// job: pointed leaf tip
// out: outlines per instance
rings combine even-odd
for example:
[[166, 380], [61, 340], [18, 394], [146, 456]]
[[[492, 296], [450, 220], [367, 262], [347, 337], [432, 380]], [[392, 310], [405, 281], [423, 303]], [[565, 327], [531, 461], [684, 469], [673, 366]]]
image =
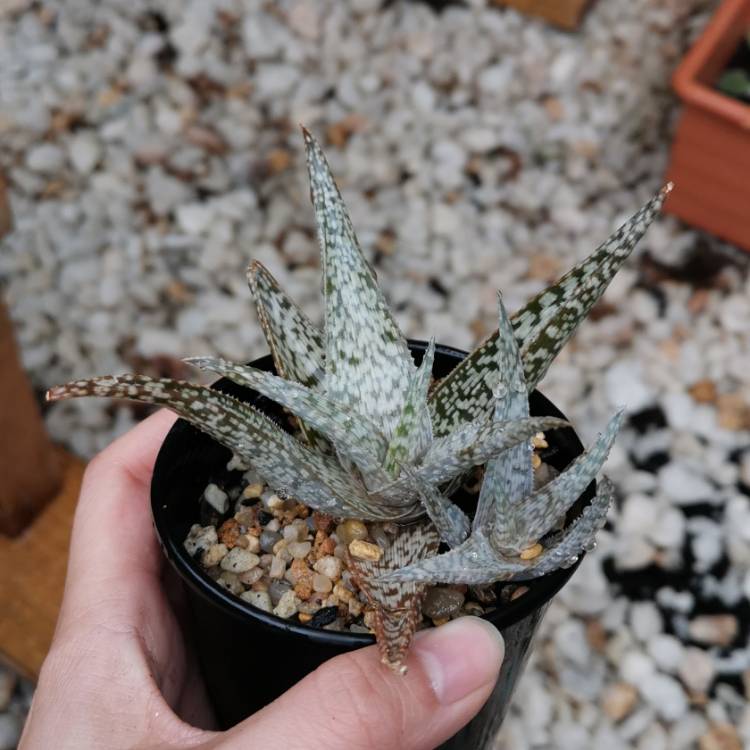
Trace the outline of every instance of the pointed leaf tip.
[[389, 444], [384, 464], [386, 471], [393, 477], [398, 475], [399, 464], [404, 463], [414, 464], [425, 453], [432, 441], [432, 429], [427, 398], [432, 375], [435, 351], [435, 340], [431, 338], [425, 351], [420, 366], [412, 373], [404, 399], [403, 408]]
[[383, 431], [390, 439], [398, 421], [414, 367], [407, 343], [394, 318], [377, 283], [375, 274], [362, 253], [347, 210], [323, 152], [315, 138], [306, 138], [308, 171], [322, 257], [325, 304], [325, 384], [327, 395], [345, 406], [383, 425]]
[[[672, 186], [667, 184], [623, 224], [588, 257], [578, 264], [555, 283], [530, 300], [512, 319], [514, 333], [522, 353], [527, 387], [531, 392], [543, 377], [552, 361], [605, 291], [613, 277], [631, 253], [658, 213]], [[491, 408], [492, 388], [497, 376], [496, 356], [498, 341], [496, 332], [488, 338], [439, 383], [431, 395], [430, 403], [435, 435], [444, 435], [456, 426], [486, 412]]]
[[277, 492], [282, 489], [312, 507], [334, 515], [374, 520], [390, 519], [390, 515], [373, 506], [361, 484], [353, 475], [344, 471], [335, 459], [307, 448], [258, 410], [220, 391], [196, 384], [164, 378], [156, 379], [138, 375], [121, 375], [74, 381], [52, 389], [57, 398], [92, 396], [128, 399], [167, 407], [229, 449], [248, 460]]
[[512, 514], [497, 515], [492, 534], [494, 543], [500, 548], [509, 548], [516, 552], [532, 545], [555, 527], [595, 478], [606, 461], [623, 420], [624, 413], [620, 412], [613, 417], [588, 450], [581, 454], [567, 469], [515, 507]]
[[260, 262], [256, 260], [249, 265], [247, 278], [256, 306], [257, 314], [272, 355], [277, 373], [286, 379], [298, 382], [312, 388], [321, 387], [324, 370], [324, 342], [322, 334], [299, 308], [283, 291], [269, 270]]
[[[513, 506], [529, 494], [533, 486], [532, 449], [528, 440], [511, 448], [504, 454], [491, 460], [487, 464], [472, 528], [487, 530], [493, 517], [498, 514], [513, 518]], [[502, 295], [498, 293], [498, 316], [497, 363], [499, 372], [495, 395], [495, 403], [493, 421], [497, 423], [512, 419], [524, 419], [529, 417], [529, 396], [525, 381], [523, 363], [512, 325], [502, 300]], [[509, 534], [513, 524], [509, 522]]]

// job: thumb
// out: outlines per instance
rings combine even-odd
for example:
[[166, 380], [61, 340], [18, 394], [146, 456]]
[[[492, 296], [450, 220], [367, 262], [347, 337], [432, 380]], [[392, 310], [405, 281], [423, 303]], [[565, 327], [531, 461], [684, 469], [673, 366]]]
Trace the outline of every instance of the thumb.
[[381, 664], [376, 647], [369, 647], [339, 656], [327, 662], [274, 702], [227, 733], [222, 748], [260, 747], [272, 750], [430, 750], [453, 735], [477, 713], [489, 696], [496, 682], [504, 652], [502, 637], [492, 624], [474, 617], [461, 617], [441, 627], [423, 631], [416, 636], [407, 664], [407, 675], [397, 675]]

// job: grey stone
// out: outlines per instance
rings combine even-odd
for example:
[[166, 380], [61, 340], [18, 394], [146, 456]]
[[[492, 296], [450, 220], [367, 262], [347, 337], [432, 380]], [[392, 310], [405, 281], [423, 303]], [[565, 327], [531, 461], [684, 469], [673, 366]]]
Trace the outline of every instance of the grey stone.
[[74, 168], [81, 174], [89, 174], [94, 168], [100, 160], [102, 153], [101, 146], [96, 136], [93, 133], [87, 132], [76, 134], [71, 140], [69, 146], [69, 158]]
[[49, 174], [54, 174], [59, 172], [62, 168], [64, 164], [65, 156], [61, 148], [55, 145], [48, 143], [44, 143], [30, 149], [26, 157], [26, 163], [29, 168], [34, 171]]

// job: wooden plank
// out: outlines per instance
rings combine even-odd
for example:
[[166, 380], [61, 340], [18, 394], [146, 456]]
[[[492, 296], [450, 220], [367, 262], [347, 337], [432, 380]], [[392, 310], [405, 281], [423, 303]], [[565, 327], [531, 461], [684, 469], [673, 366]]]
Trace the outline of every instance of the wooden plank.
[[4, 479], [0, 488], [0, 534], [13, 536], [20, 533], [58, 489], [61, 481], [59, 457], [48, 436], [31, 386], [20, 364], [10, 318], [4, 305], [0, 300], [0, 393], [4, 396], [0, 401], [0, 434], [5, 437], [0, 455], [0, 475]]
[[59, 449], [58, 454], [63, 466], [63, 481], [60, 491], [23, 533], [14, 538], [0, 537], [0, 654], [0, 658], [26, 677], [36, 680], [52, 639], [63, 592], [73, 514], [76, 505], [85, 463]]
[[[46, 432], [32, 388], [21, 366], [11, 320], [6, 308], [0, 300], [0, 395], [0, 435], [4, 435], [3, 448], [0, 452], [0, 475], [4, 479], [0, 488], [0, 534], [13, 535], [20, 533], [49, 499], [55, 496], [61, 480], [58, 456]], [[0, 173], [0, 239], [13, 227], [6, 180]]]
[[[0, 402], [0, 433], [5, 436], [0, 454], [0, 475], [4, 478], [0, 495], [0, 658], [26, 677], [36, 679], [52, 639], [63, 592], [73, 514], [76, 505], [85, 464], [61, 449], [53, 447], [46, 433], [32, 389], [21, 368], [10, 319], [4, 306], [0, 301], [0, 389], [5, 396]], [[12, 217], [7, 194], [7, 184], [0, 172], [0, 240], [12, 227]]]
[[577, 28], [581, 21], [585, 11], [591, 0], [492, 0], [494, 5], [511, 7], [525, 14], [543, 18], [550, 23], [567, 30], [573, 30]]

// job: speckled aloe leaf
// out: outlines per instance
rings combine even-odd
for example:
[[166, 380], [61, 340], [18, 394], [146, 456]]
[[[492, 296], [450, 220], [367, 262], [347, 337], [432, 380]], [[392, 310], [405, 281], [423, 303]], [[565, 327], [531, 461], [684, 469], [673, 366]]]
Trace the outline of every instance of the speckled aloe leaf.
[[253, 261], [248, 270], [248, 282], [255, 300], [258, 317], [274, 360], [277, 373], [284, 378], [301, 383], [311, 388], [321, 387], [325, 371], [324, 363], [325, 347], [323, 335], [285, 294], [269, 271], [259, 261]]
[[463, 511], [446, 497], [434, 486], [421, 480], [418, 474], [406, 467], [402, 467], [406, 479], [410, 482], [418, 495], [427, 514], [434, 524], [442, 540], [452, 548], [457, 547], [464, 542], [469, 532], [471, 524], [469, 519]]
[[[277, 373], [288, 380], [297, 382], [320, 391], [325, 372], [324, 363], [324, 340], [322, 334], [296, 305], [282, 290], [273, 276], [260, 262], [255, 261], [248, 267], [247, 278], [256, 306], [257, 315], [271, 352]], [[307, 442], [317, 449], [325, 452], [328, 448], [326, 441], [303, 421], [299, 419], [299, 426]]]
[[327, 396], [382, 425], [383, 431], [389, 439], [398, 422], [414, 364], [405, 339], [392, 316], [372, 271], [361, 251], [344, 204], [321, 149], [309, 132], [304, 131], [312, 200], [316, 217], [323, 261], [323, 274], [325, 302], [325, 385]]
[[[440, 487], [475, 466], [483, 464], [493, 457], [524, 440], [528, 440], [537, 432], [569, 426], [567, 422], [553, 417], [534, 417], [529, 419], [501, 424], [493, 424], [490, 419], [482, 418], [456, 429], [452, 434], [434, 441], [419, 464], [413, 468], [415, 474], [424, 482]], [[411, 482], [406, 477], [401, 476], [394, 481], [374, 490], [384, 503], [396, 506], [403, 504], [406, 497], [410, 501], [413, 494]]]
[[425, 352], [421, 364], [411, 378], [400, 417], [388, 447], [384, 464], [385, 470], [392, 476], [397, 476], [400, 464], [413, 464], [423, 455], [432, 441], [431, 419], [427, 403], [427, 395], [431, 380], [435, 351], [435, 341], [431, 339]]
[[[533, 487], [532, 449], [529, 441], [523, 441], [487, 463], [472, 528], [488, 531], [493, 517], [500, 516], [507, 520], [505, 529], [511, 536], [518, 531], [513, 506], [530, 493]], [[493, 421], [497, 423], [529, 417], [529, 401], [524, 374], [523, 365], [513, 329], [500, 295], [498, 295], [498, 358], [499, 380], [494, 392], [495, 403]]]
[[607, 513], [615, 495], [614, 486], [606, 476], [598, 482], [597, 494], [590, 505], [586, 507], [579, 517], [537, 558], [533, 560], [529, 568], [514, 575], [514, 580], [524, 580], [544, 575], [560, 568], [568, 567], [576, 562], [582, 552], [595, 546], [595, 537], [599, 530], [605, 525]]
[[348, 555], [348, 566], [356, 583], [367, 598], [375, 613], [375, 634], [382, 662], [395, 671], [403, 673], [407, 670], [403, 663], [417, 626], [421, 619], [421, 605], [424, 595], [424, 586], [418, 583], [384, 583], [377, 579], [385, 574], [411, 565], [436, 554], [439, 546], [439, 537], [431, 522], [423, 521], [407, 527], [399, 527], [390, 545], [383, 550], [383, 555], [379, 561], [365, 561]]
[[372, 507], [363, 487], [341, 469], [334, 459], [309, 449], [250, 406], [214, 389], [171, 379], [155, 379], [138, 375], [122, 375], [81, 380], [53, 388], [47, 394], [48, 401], [74, 397], [93, 396], [120, 398], [159, 405], [169, 408], [228, 448], [249, 461], [277, 492], [292, 495], [312, 507], [331, 514], [383, 521], [380, 510]]
[[434, 485], [441, 485], [471, 468], [484, 463], [512, 447], [533, 437], [537, 432], [570, 426], [566, 421], [553, 417], [532, 417], [498, 424], [484, 418], [460, 427], [448, 436], [435, 440], [416, 470], [421, 479]]
[[460, 546], [440, 555], [419, 561], [396, 571], [382, 575], [379, 580], [380, 583], [420, 583], [424, 584], [437, 583], [460, 583], [470, 585], [482, 585], [509, 578], [524, 567], [517, 557], [515, 561], [499, 558], [490, 545], [486, 537], [480, 532], [475, 532]]
[[516, 536], [511, 537], [503, 527], [508, 515], [498, 513], [494, 520], [493, 530], [490, 539], [495, 547], [504, 552], [508, 551], [517, 553], [531, 546], [562, 522], [565, 514], [596, 476], [606, 460], [623, 419], [623, 411], [612, 418], [604, 431], [590, 448], [573, 461], [569, 467], [554, 479], [521, 503], [513, 507], [511, 511], [516, 517], [514, 526], [517, 530]]
[[[523, 359], [527, 387], [531, 392], [543, 377], [551, 362], [598, 300], [657, 214], [671, 187], [670, 183], [647, 203], [592, 254], [554, 284], [531, 300], [514, 316], [512, 321]], [[469, 355], [434, 389], [430, 400], [435, 435], [445, 435], [459, 424], [469, 421], [491, 409], [492, 390], [497, 378], [497, 332]]]
[[530, 560], [522, 560], [518, 557], [501, 555], [494, 550], [486, 536], [480, 532], [474, 532], [461, 547], [381, 576], [379, 583], [418, 582], [425, 584], [444, 583], [461, 583], [474, 586], [482, 586], [500, 581], [527, 580], [541, 576], [560, 568], [574, 564], [582, 552], [593, 545], [596, 532], [606, 523], [606, 515], [614, 495], [614, 488], [608, 480], [603, 479], [595, 498], [576, 520], [536, 557]]
[[387, 476], [382, 467], [388, 443], [371, 421], [357, 414], [343, 411], [340, 406], [325, 396], [298, 383], [292, 382], [257, 369], [210, 357], [186, 358], [186, 362], [199, 368], [217, 373], [240, 385], [251, 388], [286, 408], [322, 435], [336, 447], [338, 453], [353, 462], [368, 480], [374, 483], [382, 483]]

